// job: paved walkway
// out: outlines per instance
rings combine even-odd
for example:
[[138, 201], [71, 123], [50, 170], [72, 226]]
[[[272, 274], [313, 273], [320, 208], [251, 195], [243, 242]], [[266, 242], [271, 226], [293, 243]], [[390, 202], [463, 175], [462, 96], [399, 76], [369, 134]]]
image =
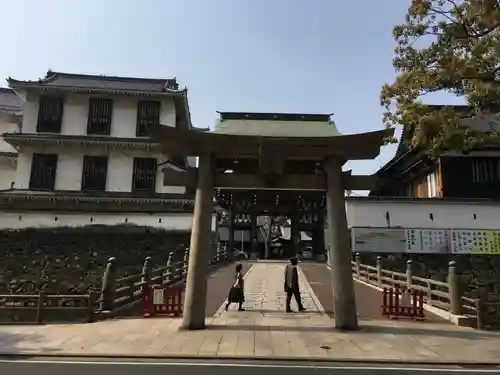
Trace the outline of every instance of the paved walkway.
[[[284, 312], [286, 296], [284, 292], [284, 270], [287, 263], [267, 262], [259, 262], [251, 268], [246, 275], [245, 280], [245, 301], [244, 308], [248, 310], [243, 314], [250, 314], [271, 312]], [[322, 308], [311, 287], [307, 281], [301, 269], [299, 267], [299, 284], [301, 292], [303, 305], [310, 312], [320, 312]], [[224, 305], [221, 305], [216, 315], [217, 316], [225, 313], [224, 309]], [[294, 299], [292, 299], [292, 309], [297, 310]], [[241, 312], [236, 311], [237, 306], [233, 304], [232, 308], [241, 316]]]
[[361, 320], [362, 329], [357, 332], [337, 332], [332, 327], [332, 319], [323, 310], [301, 270], [302, 291], [308, 311], [303, 313], [288, 314], [284, 312], [282, 287], [284, 264], [268, 263], [257, 263], [246, 275], [247, 311], [243, 312], [219, 310], [214, 317], [207, 318], [208, 329], [200, 331], [179, 331], [180, 320], [172, 318], [142, 318], [110, 320], [91, 324], [67, 324], [35, 326], [0, 326], [0, 353], [88, 355], [125, 355], [245, 357], [250, 358], [268, 358], [354, 360], [381, 360], [438, 362], [447, 361], [457, 362], [478, 361], [500, 362], [500, 333], [481, 332], [445, 324], [422, 324], [413, 322]]
[[[333, 292], [330, 274], [331, 271], [323, 264], [315, 263], [302, 263], [301, 268], [311, 287], [327, 314], [333, 319]], [[385, 320], [380, 311], [381, 299], [381, 292], [375, 288], [356, 281], [354, 285], [356, 302], [358, 314], [360, 320]], [[425, 311], [426, 318], [425, 323], [452, 324], [441, 317]]]

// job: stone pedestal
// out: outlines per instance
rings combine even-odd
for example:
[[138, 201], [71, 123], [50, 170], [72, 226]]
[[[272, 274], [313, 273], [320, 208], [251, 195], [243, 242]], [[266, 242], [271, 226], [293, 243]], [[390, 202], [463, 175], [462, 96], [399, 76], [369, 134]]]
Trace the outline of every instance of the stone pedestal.
[[326, 178], [327, 186], [326, 196], [327, 200], [328, 228], [328, 232], [330, 239], [330, 250], [328, 256], [329, 263], [331, 266], [331, 273], [333, 286], [334, 302], [334, 310], [335, 328], [347, 330], [355, 330], [359, 328], [352, 275], [350, 243], [345, 206], [344, 188], [342, 182], [342, 161], [336, 158], [329, 158], [325, 163]]
[[207, 287], [208, 265], [210, 250], [211, 225], [212, 221], [213, 191], [213, 165], [211, 155], [201, 155], [199, 159], [197, 185], [193, 218], [190, 248], [189, 253], [188, 271], [186, 283], [182, 328], [192, 330], [201, 329], [205, 328], [205, 314], [207, 295]]

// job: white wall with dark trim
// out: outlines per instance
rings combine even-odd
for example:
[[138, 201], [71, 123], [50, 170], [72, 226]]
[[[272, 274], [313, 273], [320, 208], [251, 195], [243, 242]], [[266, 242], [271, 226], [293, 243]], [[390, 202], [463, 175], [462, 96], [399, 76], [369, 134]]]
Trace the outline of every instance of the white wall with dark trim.
[[[0, 211], [0, 230], [9, 229], [44, 228], [69, 227], [81, 227], [89, 225], [121, 225], [126, 224], [156, 228], [168, 230], [191, 230], [192, 224], [192, 214], [148, 214], [132, 213], [128, 214], [76, 213], [39, 212], [27, 211], [11, 212]], [[212, 230], [215, 230], [215, 214], [212, 220]]]

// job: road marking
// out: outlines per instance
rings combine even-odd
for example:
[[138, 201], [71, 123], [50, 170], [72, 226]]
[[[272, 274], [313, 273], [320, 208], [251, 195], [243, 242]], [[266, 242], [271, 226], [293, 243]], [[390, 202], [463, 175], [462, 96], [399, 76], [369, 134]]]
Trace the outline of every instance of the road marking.
[[[445, 372], [472, 373], [499, 373], [500, 369], [498, 367], [490, 369], [460, 368], [448, 368], [449, 364], [442, 364], [436, 363], [436, 367], [411, 367], [414, 365], [402, 363], [400, 367], [369, 366], [358, 366], [354, 365], [350, 366], [323, 365], [275, 364], [228, 363], [174, 362], [152, 362], [144, 361], [140, 362], [116, 361], [84, 361], [52, 360], [38, 360], [0, 360], [0, 363], [45, 364], [91, 365], [106, 365], [110, 366], [119, 365], [146, 366], [152, 366], [159, 367], [164, 366], [179, 367], [183, 366], [198, 367], [226, 367], [249, 368], [279, 368], [316, 369], [349, 370], [378, 371], [384, 370], [387, 371], [394, 371], [437, 372], [441, 373]], [[314, 359], [309, 360], [314, 361]]]

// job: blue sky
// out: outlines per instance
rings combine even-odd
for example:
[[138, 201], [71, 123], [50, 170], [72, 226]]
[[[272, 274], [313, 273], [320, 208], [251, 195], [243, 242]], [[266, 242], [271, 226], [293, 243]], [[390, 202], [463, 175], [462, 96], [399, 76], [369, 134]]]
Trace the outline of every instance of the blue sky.
[[[403, 19], [410, 0], [140, 0], [47, 0], [41, 1], [19, 0], [4, 0], [1, 5], [2, 55], [0, 62], [0, 76], [22, 79], [35, 79], [43, 76], [48, 69], [67, 72], [166, 78], [176, 76], [181, 84], [189, 87], [189, 98], [193, 121], [197, 127], [213, 126], [218, 111], [331, 113], [340, 131], [346, 134], [382, 129], [379, 95], [382, 84], [393, 80], [395, 73], [391, 64], [393, 50], [392, 27]], [[348, 163], [355, 173], [372, 173], [393, 156], [395, 146], [387, 146], [377, 160]], [[437, 96], [435, 102], [449, 102], [448, 98]]]

